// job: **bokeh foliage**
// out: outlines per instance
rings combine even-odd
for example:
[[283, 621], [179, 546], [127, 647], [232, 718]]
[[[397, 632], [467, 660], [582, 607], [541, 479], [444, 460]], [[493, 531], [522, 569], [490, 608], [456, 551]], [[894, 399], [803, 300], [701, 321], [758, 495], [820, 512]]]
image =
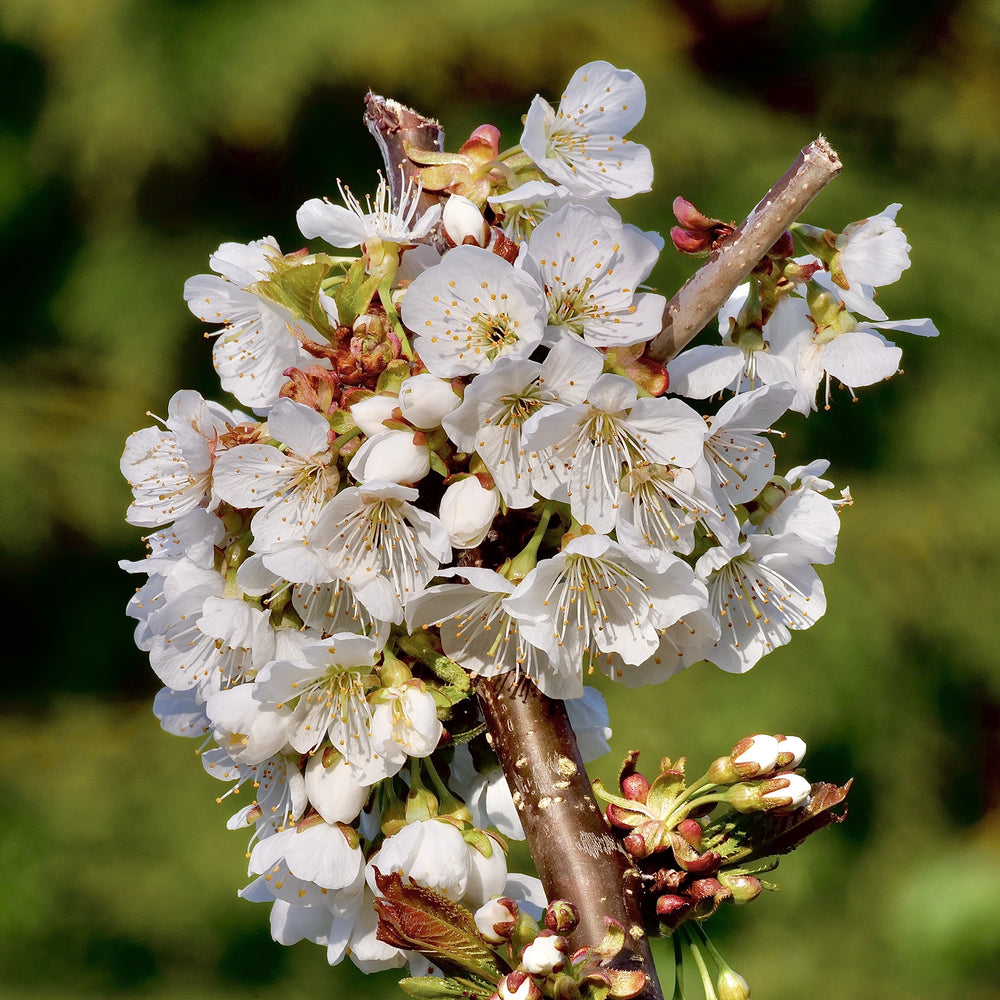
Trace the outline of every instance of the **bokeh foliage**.
[[[906, 376], [865, 391], [857, 404], [838, 392], [832, 412], [788, 422], [785, 461], [830, 457], [836, 482], [853, 487], [837, 563], [823, 572], [831, 604], [826, 619], [741, 679], [696, 666], [647, 698], [609, 690], [619, 758], [629, 747], [706, 762], [749, 731], [790, 731], [808, 738], [810, 775], [838, 782], [856, 776], [850, 819], [781, 865], [783, 892], [721, 920], [724, 949], [762, 997], [988, 1000], [1000, 961], [1000, 675], [997, 646], [995, 506], [1000, 490], [994, 351], [1000, 228], [995, 179], [1000, 169], [1000, 7], [998, 0], [729, 0], [509, 1], [500, 9], [465, 0], [247, 3], [230, 0], [5, 0], [0, 12], [0, 256], [11, 316], [0, 348], [0, 555], [14, 614], [0, 737], [5, 822], [0, 827], [0, 984], [6, 997], [270, 997], [296, 990], [339, 995], [392, 996], [391, 979], [327, 970], [321, 948], [270, 944], [265, 910], [234, 898], [243, 877], [242, 835], [225, 832], [217, 786], [200, 772], [190, 744], [162, 735], [148, 707], [157, 682], [133, 647], [122, 609], [131, 587], [114, 560], [141, 552], [136, 532], [122, 521], [128, 493], [116, 470], [123, 439], [183, 385], [218, 397], [206, 344], [179, 291], [220, 242], [274, 235], [288, 251], [300, 244], [293, 213], [305, 198], [334, 193], [336, 178], [370, 191], [379, 159], [359, 120], [368, 86], [440, 117], [455, 147], [481, 121], [497, 123], [511, 144], [533, 93], [555, 96], [578, 64], [599, 57], [639, 72], [648, 87], [648, 112], [635, 137], [652, 148], [657, 190], [621, 206], [629, 221], [666, 231], [671, 198], [680, 192], [713, 215], [741, 219], [806, 142], [823, 130], [847, 165], [807, 218], [835, 229], [900, 200], [914, 265], [882, 298], [892, 317], [934, 316], [941, 341], [903, 343]], [[654, 278], [668, 295], [690, 274], [691, 263], [667, 252]], [[615, 761], [597, 768], [610, 781]]]

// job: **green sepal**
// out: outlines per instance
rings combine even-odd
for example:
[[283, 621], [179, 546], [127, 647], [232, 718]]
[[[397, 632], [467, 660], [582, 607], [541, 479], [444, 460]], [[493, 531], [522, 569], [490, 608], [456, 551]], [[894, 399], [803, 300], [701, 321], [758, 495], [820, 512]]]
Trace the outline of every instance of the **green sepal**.
[[442, 688], [427, 687], [439, 710], [439, 716], [442, 709], [448, 717], [452, 707], [469, 697], [469, 688], [461, 689], [453, 685], [446, 685]]
[[336, 293], [336, 299], [340, 321], [344, 325], [351, 326], [358, 317], [367, 313], [378, 287], [379, 277], [366, 274], [363, 258], [359, 259], [349, 268], [345, 280]]
[[403, 381], [410, 377], [411, 371], [409, 362], [404, 359], [395, 359], [388, 364], [379, 376], [377, 384], [377, 392], [382, 393], [387, 392], [398, 396], [399, 390]]
[[298, 263], [287, 258], [272, 258], [272, 276], [251, 285], [247, 289], [255, 294], [285, 307], [296, 316], [306, 321], [317, 330], [329, 336], [335, 332], [318, 298], [323, 282], [333, 267], [333, 262], [324, 254], [311, 255], [308, 263]]
[[459, 690], [469, 692], [471, 685], [469, 674], [456, 662], [434, 648], [428, 635], [424, 632], [418, 632], [413, 635], [400, 637], [397, 642], [398, 649], [419, 659], [421, 663], [430, 668], [439, 679]]
[[449, 474], [449, 469], [437, 452], [430, 452], [430, 466], [433, 471], [446, 478]]
[[487, 1000], [495, 992], [489, 984], [476, 980], [454, 978], [444, 979], [434, 976], [410, 977], [400, 980], [398, 985], [405, 993], [420, 1000], [452, 1000], [457, 997], [466, 1000]]
[[356, 430], [357, 426], [354, 418], [349, 409], [338, 409], [327, 415], [331, 428], [337, 436]]
[[653, 815], [646, 808], [644, 804], [608, 791], [600, 778], [594, 778], [591, 783], [594, 794], [599, 799], [615, 805], [621, 809], [642, 818], [649, 818]]
[[651, 815], [666, 816], [665, 806], [683, 792], [686, 788], [685, 771], [686, 758], [681, 757], [675, 764], [665, 757], [661, 763], [661, 771], [654, 780], [647, 796], [646, 805]]

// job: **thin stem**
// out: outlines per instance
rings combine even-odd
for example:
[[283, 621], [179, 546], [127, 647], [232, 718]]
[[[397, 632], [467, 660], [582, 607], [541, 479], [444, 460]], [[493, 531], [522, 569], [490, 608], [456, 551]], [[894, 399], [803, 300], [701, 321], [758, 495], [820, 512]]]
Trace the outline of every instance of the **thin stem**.
[[673, 358], [700, 332], [783, 233], [802, 212], [825, 185], [838, 175], [842, 165], [837, 154], [822, 135], [800, 152], [798, 157], [737, 230], [714, 250], [710, 258], [665, 306], [662, 332], [647, 345], [646, 355], [664, 364]]
[[706, 1000], [718, 1000], [712, 979], [693, 932], [688, 925], [683, 925], [687, 938], [689, 949], [693, 957], [701, 978]]

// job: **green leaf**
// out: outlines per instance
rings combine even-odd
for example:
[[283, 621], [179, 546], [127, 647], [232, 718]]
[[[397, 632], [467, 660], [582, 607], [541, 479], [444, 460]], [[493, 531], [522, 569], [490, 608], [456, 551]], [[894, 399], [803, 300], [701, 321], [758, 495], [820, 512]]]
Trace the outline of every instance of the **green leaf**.
[[304, 263], [298, 263], [295, 258], [279, 257], [272, 258], [272, 277], [249, 286], [249, 290], [284, 307], [322, 333], [332, 337], [334, 331], [318, 298], [322, 283], [334, 266], [326, 255], [316, 255]]
[[368, 312], [370, 304], [378, 286], [378, 277], [366, 275], [363, 259], [359, 259], [349, 269], [345, 280], [338, 289], [335, 295], [340, 323], [350, 327], [356, 318]]
[[473, 1000], [480, 998], [489, 998], [494, 992], [491, 986], [468, 980], [456, 979], [444, 979], [434, 976], [412, 977], [400, 980], [399, 985], [403, 991], [419, 1000], [452, 1000], [452, 998], [466, 998]]

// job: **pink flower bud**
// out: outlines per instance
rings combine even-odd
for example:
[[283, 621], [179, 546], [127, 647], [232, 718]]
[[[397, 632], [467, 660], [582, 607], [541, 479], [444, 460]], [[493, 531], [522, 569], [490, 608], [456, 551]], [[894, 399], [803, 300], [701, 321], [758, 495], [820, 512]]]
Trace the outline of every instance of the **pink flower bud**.
[[692, 905], [690, 900], [682, 896], [674, 894], [664, 894], [657, 899], [656, 906], [656, 913], [661, 923], [672, 929], [678, 926], [685, 918]]
[[575, 905], [567, 900], [553, 900], [548, 906], [544, 915], [545, 928], [557, 934], [569, 934], [574, 930], [579, 922], [579, 913]]
[[633, 772], [621, 779], [621, 789], [624, 796], [631, 800], [645, 803], [651, 786], [649, 781], [641, 774], [637, 772]]
[[703, 834], [703, 830], [700, 824], [694, 819], [688, 818], [677, 825], [677, 832], [690, 844], [695, 848], [699, 848], [701, 844]]

